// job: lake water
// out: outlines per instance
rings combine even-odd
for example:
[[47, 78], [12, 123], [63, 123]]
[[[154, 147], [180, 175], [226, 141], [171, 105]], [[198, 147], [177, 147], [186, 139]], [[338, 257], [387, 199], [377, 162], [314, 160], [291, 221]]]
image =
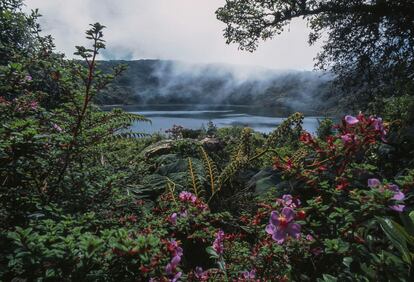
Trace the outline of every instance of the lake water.
[[[259, 132], [265, 133], [269, 133], [291, 114], [288, 110], [281, 108], [277, 109], [242, 106], [222, 106], [200, 105], [147, 105], [143, 106], [120, 106], [128, 112], [141, 114], [150, 119], [153, 123], [137, 123], [133, 125], [132, 131], [151, 133], [159, 132], [163, 133], [174, 125], [180, 125], [186, 128], [195, 129], [199, 129], [211, 121], [218, 127], [223, 127], [238, 126], [249, 127]], [[305, 130], [314, 133], [318, 125], [318, 121], [323, 117], [315, 115], [313, 116], [306, 113], [303, 125]]]

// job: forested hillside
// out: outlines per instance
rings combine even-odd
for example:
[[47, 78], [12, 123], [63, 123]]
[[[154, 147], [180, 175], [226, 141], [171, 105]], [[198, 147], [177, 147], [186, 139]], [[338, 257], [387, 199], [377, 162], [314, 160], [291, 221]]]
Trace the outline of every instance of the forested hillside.
[[183, 104], [221, 104], [244, 105], [286, 106], [297, 110], [327, 108], [335, 104], [328, 99], [335, 101], [335, 97], [330, 97], [330, 75], [321, 72], [303, 71], [280, 71], [250, 67], [238, 67], [230, 65], [210, 64], [189, 64], [172, 61], [148, 60], [140, 60], [136, 61], [99, 61], [100, 65], [105, 71], [116, 65], [123, 64], [128, 66], [127, 70], [115, 81], [104, 92], [97, 100], [101, 104], [166, 104], [170, 103]]

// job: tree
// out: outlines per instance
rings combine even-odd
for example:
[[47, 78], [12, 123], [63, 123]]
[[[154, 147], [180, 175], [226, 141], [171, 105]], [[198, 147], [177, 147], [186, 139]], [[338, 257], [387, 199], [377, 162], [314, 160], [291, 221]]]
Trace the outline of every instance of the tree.
[[259, 41], [269, 39], [283, 32], [285, 26], [289, 24], [294, 18], [302, 18], [306, 20], [311, 30], [308, 43], [313, 44], [325, 34], [327, 38], [321, 52], [317, 56], [316, 67], [325, 70], [331, 70], [336, 76], [336, 86], [346, 94], [347, 105], [363, 108], [374, 103], [375, 98], [401, 96], [414, 91], [414, 2], [410, 0], [294, 0], [227, 0], [225, 5], [216, 12], [218, 19], [227, 24], [224, 35], [228, 43], [238, 43], [241, 49], [253, 51], [258, 47]]

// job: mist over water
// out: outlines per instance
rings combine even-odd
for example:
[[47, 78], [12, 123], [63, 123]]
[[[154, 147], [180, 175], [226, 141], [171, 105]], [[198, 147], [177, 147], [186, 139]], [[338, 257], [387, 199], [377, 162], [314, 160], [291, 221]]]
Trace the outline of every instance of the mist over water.
[[317, 72], [267, 69], [260, 67], [241, 66], [222, 64], [192, 64], [181, 62], [152, 60], [128, 61], [129, 67], [126, 73], [115, 86], [122, 88], [121, 97], [125, 98], [119, 104], [131, 104], [123, 107], [126, 111], [142, 114], [153, 121], [151, 125], [139, 123], [133, 126], [133, 130], [150, 133], [157, 132], [163, 132], [175, 125], [180, 125], [186, 128], [199, 129], [211, 120], [217, 127], [238, 126], [247, 126], [264, 133], [270, 132], [292, 113], [299, 111], [304, 113], [306, 117], [303, 127], [313, 133], [318, 125], [318, 117], [324, 116], [319, 109], [320, 104], [326, 104], [325, 95], [329, 88], [331, 76], [325, 73]]
[[[223, 105], [253, 105], [263, 107], [283, 107], [288, 108], [292, 111], [305, 111], [318, 110], [322, 105], [326, 105], [326, 97], [330, 90], [331, 74], [313, 71], [278, 70], [247, 66], [222, 64], [196, 64], [174, 61], [150, 60], [140, 60], [138, 61], [121, 61], [129, 66], [123, 76], [114, 83], [116, 87], [113, 91], [119, 91], [119, 95], [112, 95], [110, 103], [115, 104], [148, 104], [155, 105], [160, 104]], [[120, 61], [103, 62], [103, 65], [117, 65]], [[104, 102], [108, 104], [108, 100]]]
[[[228, 127], [232, 126], [249, 127], [261, 133], [268, 133], [274, 130], [290, 114], [284, 109], [274, 109], [273, 112], [267, 109], [264, 110], [256, 107], [240, 106], [221, 106], [201, 105], [190, 107], [187, 105], [148, 105], [144, 106], [132, 106], [122, 107], [127, 111], [143, 115], [151, 120], [151, 124], [143, 123], [137, 123], [132, 126], [131, 131], [153, 133], [158, 132], [163, 133], [174, 125], [179, 125], [189, 129], [199, 129], [207, 126], [208, 121], [212, 121], [217, 127]], [[309, 132], [314, 133], [318, 125], [318, 121], [323, 117], [310, 115], [304, 118], [303, 128]]]

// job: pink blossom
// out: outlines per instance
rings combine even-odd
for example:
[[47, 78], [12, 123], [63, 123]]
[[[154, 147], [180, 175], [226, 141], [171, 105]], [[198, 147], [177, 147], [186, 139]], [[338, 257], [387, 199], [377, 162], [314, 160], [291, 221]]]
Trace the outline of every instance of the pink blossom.
[[221, 230], [220, 230], [216, 233], [216, 237], [214, 242], [213, 243], [213, 248], [217, 254], [222, 255], [224, 251], [224, 243], [223, 245], [224, 237], [224, 232]]
[[38, 102], [36, 101], [31, 101], [29, 105], [29, 106], [32, 110], [36, 110], [38, 107]]
[[344, 119], [345, 119], [345, 122], [349, 125], [354, 125], [358, 123], [360, 121], [355, 117], [350, 115], [346, 115]]
[[385, 137], [387, 133], [383, 124], [382, 118], [370, 117], [370, 119], [375, 130], [379, 132], [381, 134], [381, 138], [385, 143]]
[[173, 213], [169, 218], [169, 221], [174, 225], [178, 224], [177, 223], [177, 213]]
[[283, 244], [286, 239], [288, 235], [294, 238], [298, 239], [300, 235], [301, 227], [300, 225], [294, 222], [295, 213], [293, 209], [289, 207], [284, 207], [279, 215], [276, 211], [272, 211], [270, 218], [269, 225], [266, 226], [266, 232], [271, 235], [273, 239], [279, 244]]
[[[381, 185], [381, 183], [378, 179], [374, 178], [368, 180], [368, 187], [373, 188], [379, 188], [379, 191], [382, 192], [386, 189], [393, 192], [393, 197], [390, 199], [397, 201], [402, 201], [405, 199], [405, 195], [400, 189], [397, 185], [393, 184]], [[392, 210], [399, 212], [403, 212], [405, 205], [399, 204], [395, 205], [391, 205], [388, 207]]]
[[188, 202], [195, 203], [197, 201], [197, 197], [193, 194], [189, 192], [185, 191], [184, 191], [179, 194], [179, 199], [184, 202]]
[[177, 272], [172, 279], [168, 280], [171, 282], [176, 282], [180, 280], [178, 279], [182, 276], [182, 272]]
[[312, 241], [310, 242], [314, 241], [314, 237], [312, 235], [308, 234], [306, 237], [307, 242], [308, 241]]
[[341, 136], [342, 141], [345, 143], [351, 143], [353, 140], [353, 135], [348, 133], [346, 134]]
[[209, 271], [203, 271], [203, 268], [201, 267], [196, 267], [195, 272], [195, 277], [200, 280], [203, 281], [207, 281], [209, 277], [208, 272]]
[[56, 131], [61, 132], [63, 131], [61, 127], [59, 125], [55, 124], [53, 124], [53, 127]]
[[281, 197], [283, 198], [276, 200], [280, 203], [285, 207], [289, 207], [294, 208], [298, 207], [301, 203], [299, 199], [294, 199], [292, 195], [288, 194], [286, 194]]
[[378, 179], [374, 178], [370, 178], [372, 179], [368, 179], [368, 187], [373, 188], [377, 187], [381, 185], [381, 183]]
[[256, 271], [254, 270], [250, 270], [252, 271], [246, 271], [241, 274], [243, 274], [243, 278], [247, 280], [254, 279], [256, 278]]
[[405, 207], [405, 205], [393, 205], [388, 207], [390, 208], [390, 209], [395, 211], [398, 212], [403, 212]]
[[170, 262], [169, 262], [165, 268], [166, 273], [170, 276], [175, 275], [174, 276], [170, 281], [178, 281], [178, 280], [181, 276], [181, 272], [179, 272], [174, 275], [175, 271], [177, 267], [180, 262], [183, 255], [183, 250], [182, 248], [178, 246], [178, 242], [174, 240], [171, 240], [168, 245], [168, 249], [172, 252], [173, 257]]
[[386, 188], [394, 192], [392, 199], [398, 201], [403, 201], [405, 199], [405, 195], [400, 189], [397, 185], [393, 184], [390, 184], [386, 185]]

